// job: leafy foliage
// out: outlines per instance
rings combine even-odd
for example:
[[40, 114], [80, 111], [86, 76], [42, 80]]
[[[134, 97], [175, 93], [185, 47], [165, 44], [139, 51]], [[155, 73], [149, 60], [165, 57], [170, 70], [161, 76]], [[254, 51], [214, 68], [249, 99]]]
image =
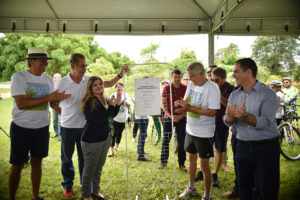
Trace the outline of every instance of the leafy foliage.
[[176, 68], [181, 70], [183, 74], [186, 72], [186, 66], [192, 62], [197, 61], [196, 55], [194, 51], [188, 51], [182, 50], [180, 56], [181, 57], [176, 58], [170, 63], [173, 69], [175, 69]]
[[300, 50], [300, 41], [299, 37], [275, 36], [270, 37], [258, 37], [252, 46], [252, 50], [253, 52], [252, 56], [255, 60], [259, 62], [260, 65], [266, 66], [270, 69], [271, 73], [276, 74], [286, 71], [288, 72], [299, 71], [299, 65], [296, 61], [297, 55], [299, 60]]
[[146, 59], [147, 60], [153, 60], [157, 50], [159, 48], [160, 44], [152, 44], [151, 42], [151, 45], [147, 47], [142, 49], [140, 55]]
[[117, 52], [109, 54], [102, 48], [99, 48], [98, 43], [94, 41], [94, 36], [80, 35], [44, 34], [5, 34], [5, 36], [0, 39], [0, 80], [5, 81], [9, 80], [13, 73], [23, 70], [28, 69], [27, 65], [23, 60], [27, 55], [27, 49], [31, 47], [38, 47], [45, 48], [51, 58], [52, 56], [54, 59], [50, 61], [46, 70], [46, 73], [51, 76], [55, 73], [61, 73], [64, 77], [70, 70], [69, 60], [72, 53], [80, 53], [86, 56], [87, 63], [95, 63], [96, 59], [103, 58], [107, 59], [111, 64], [113, 74], [121, 68], [124, 63], [132, 63], [128, 57], [124, 56]]
[[234, 65], [235, 62], [239, 59], [238, 54], [239, 56], [239, 49], [238, 45], [231, 43], [228, 47], [219, 49], [215, 56], [215, 63], [219, 63], [227, 65]]

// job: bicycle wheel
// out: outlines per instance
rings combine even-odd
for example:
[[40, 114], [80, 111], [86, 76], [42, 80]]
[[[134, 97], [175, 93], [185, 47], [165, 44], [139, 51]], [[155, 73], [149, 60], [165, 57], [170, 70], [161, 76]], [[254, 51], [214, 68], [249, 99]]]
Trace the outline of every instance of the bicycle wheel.
[[294, 127], [291, 129], [288, 123], [282, 123], [278, 128], [280, 132], [280, 139], [281, 149], [281, 153], [286, 159], [291, 160], [300, 160], [300, 135], [296, 128]]
[[151, 141], [154, 146], [156, 146], [158, 142], [158, 134], [154, 124], [152, 125], [151, 136]]

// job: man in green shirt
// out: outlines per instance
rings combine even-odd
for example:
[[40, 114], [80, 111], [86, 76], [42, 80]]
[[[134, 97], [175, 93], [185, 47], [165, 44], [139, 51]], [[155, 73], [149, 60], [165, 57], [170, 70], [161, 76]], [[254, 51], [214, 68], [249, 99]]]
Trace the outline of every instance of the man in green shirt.
[[[284, 77], [283, 79], [283, 83], [284, 87], [283, 92], [285, 95], [285, 103], [288, 104], [292, 103], [295, 104], [296, 102], [296, 101], [298, 94], [298, 89], [296, 87], [292, 86], [292, 79], [289, 77]], [[287, 109], [291, 109], [290, 108], [295, 111], [296, 110], [296, 106], [288, 106]]]

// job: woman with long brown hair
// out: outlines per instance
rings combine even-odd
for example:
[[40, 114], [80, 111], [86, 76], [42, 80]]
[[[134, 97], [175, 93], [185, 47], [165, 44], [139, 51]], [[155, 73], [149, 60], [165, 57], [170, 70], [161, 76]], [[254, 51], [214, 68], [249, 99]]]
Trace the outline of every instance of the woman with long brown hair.
[[117, 95], [116, 99], [113, 95], [110, 100], [104, 93], [103, 81], [97, 75], [89, 78], [84, 96], [82, 100], [80, 110], [85, 116], [86, 120], [86, 124], [83, 131], [81, 141], [81, 145], [84, 157], [84, 166], [82, 178], [82, 196], [84, 200], [92, 200], [92, 196], [96, 199], [102, 200], [106, 198], [100, 193], [100, 181], [102, 169], [106, 160], [108, 150], [112, 142], [112, 138], [110, 133], [112, 133], [112, 121], [119, 111], [121, 100], [121, 96]]

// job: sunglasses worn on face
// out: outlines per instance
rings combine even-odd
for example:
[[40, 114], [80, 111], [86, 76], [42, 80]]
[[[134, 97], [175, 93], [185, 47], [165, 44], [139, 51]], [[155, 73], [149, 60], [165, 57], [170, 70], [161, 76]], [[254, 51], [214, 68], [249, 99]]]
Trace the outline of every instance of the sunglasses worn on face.
[[290, 83], [288, 81], [284, 81], [286, 82], [282, 82], [285, 84]]

